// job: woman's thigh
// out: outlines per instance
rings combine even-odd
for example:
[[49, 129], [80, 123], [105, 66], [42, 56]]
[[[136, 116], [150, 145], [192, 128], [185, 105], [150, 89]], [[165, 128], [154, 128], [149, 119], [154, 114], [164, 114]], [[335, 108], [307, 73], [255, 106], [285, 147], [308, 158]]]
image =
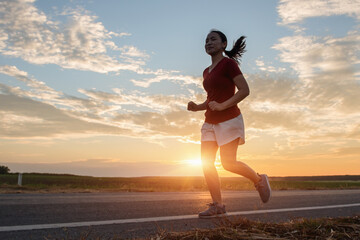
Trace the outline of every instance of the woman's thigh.
[[203, 163], [214, 163], [216, 156], [216, 155], [218, 148], [216, 141], [202, 141], [201, 144], [201, 159]]
[[238, 145], [240, 139], [238, 138], [228, 143], [221, 146], [220, 147], [220, 156], [222, 163], [231, 163], [236, 162], [237, 159], [236, 158], [237, 153]]

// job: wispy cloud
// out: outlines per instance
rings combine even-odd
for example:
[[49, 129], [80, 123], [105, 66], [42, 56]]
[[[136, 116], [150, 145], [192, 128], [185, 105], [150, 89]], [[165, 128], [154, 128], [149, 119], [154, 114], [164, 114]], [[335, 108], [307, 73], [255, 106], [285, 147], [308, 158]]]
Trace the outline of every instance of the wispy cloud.
[[[301, 81], [303, 81], [304, 101], [311, 107], [314, 113], [330, 114], [335, 117], [334, 112], [344, 113], [351, 118], [360, 113], [360, 109], [359, 105], [354, 103], [360, 102], [360, 88], [358, 82], [358, 69], [360, 62], [359, 56], [360, 50], [360, 35], [358, 31], [351, 31], [342, 37], [325, 36], [327, 37], [311, 36], [307, 36], [303, 34], [297, 34], [279, 39], [279, 43], [272, 47], [280, 51], [280, 58], [282, 62], [290, 63], [292, 68], [296, 71]], [[279, 13], [284, 23], [289, 24], [296, 24], [300, 21], [308, 17], [336, 15], [348, 15], [353, 17], [358, 20], [360, 15], [360, 1], [330, 1], [329, 3], [324, 1], [282, 1], [279, 7]], [[294, 15], [294, 20], [289, 21], [287, 16]], [[292, 15], [292, 9], [297, 9], [297, 13]], [[308, 13], [302, 11], [298, 11], [298, 9], [307, 9]], [[294, 4], [299, 7], [292, 8]], [[316, 4], [317, 8], [316, 7], [310, 3]]]
[[138, 80], [132, 79], [131, 81], [134, 85], [146, 88], [150, 86], [150, 85], [154, 83], [158, 83], [162, 81], [168, 81], [173, 82], [180, 85], [192, 85], [198, 88], [202, 87], [201, 86], [202, 80], [200, 77], [188, 76], [179, 74], [179, 72], [177, 71], [173, 71], [159, 70], [155, 72], [151, 71], [138, 71], [139, 74], [153, 75], [155, 77], [144, 78], [140, 80]]
[[340, 38], [308, 36], [298, 35], [281, 38], [278, 43], [273, 48], [280, 51], [280, 57], [283, 62], [290, 63], [292, 67], [298, 74], [301, 79], [309, 79], [319, 74], [337, 74], [336, 77], [343, 76], [338, 80], [351, 80], [356, 74], [355, 66], [360, 63], [358, 56], [360, 49], [359, 45], [357, 44], [360, 40], [360, 34], [356, 32], [350, 32], [347, 36]]
[[76, 134], [132, 134], [129, 130], [98, 123], [94, 123], [86, 121], [70, 116], [64, 112], [48, 104], [32, 100], [28, 98], [24, 98], [14, 95], [10, 95], [0, 94], [0, 112], [1, 124], [0, 133], [3, 138], [16, 138], [53, 137]]
[[[157, 131], [162, 127], [151, 124], [144, 124], [137, 121], [137, 116], [149, 114], [159, 118], [159, 114], [169, 114], [173, 111], [180, 111], [186, 105], [187, 97], [183, 95], [151, 95], [138, 91], [128, 91], [123, 89], [115, 88], [110, 92], [82, 89], [77, 90], [85, 97], [75, 97], [56, 90], [37, 80], [26, 72], [19, 69], [15, 66], [4, 65], [0, 67], [0, 73], [13, 77], [27, 85], [27, 89], [0, 84], [2, 102], [1, 106], [2, 128], [5, 137], [51, 137], [59, 135], [72, 133], [87, 134], [127, 134], [131, 136], [136, 136], [141, 132], [150, 137], [154, 135], [159, 137], [168, 136], [185, 137], [179, 132], [172, 131], [168, 133]], [[178, 85], [192, 85], [198, 88], [201, 82], [200, 78], [181, 75], [178, 71], [158, 69], [154, 70], [145, 68], [146, 62], [150, 57], [146, 52], [130, 45], [118, 46], [113, 39], [132, 35], [128, 33], [115, 33], [106, 29], [96, 16], [81, 8], [73, 9], [66, 9], [56, 15], [66, 19], [64, 22], [54, 20], [36, 7], [33, 1], [18, 0], [16, 1], [1, 1], [0, 6], [0, 54], [7, 56], [22, 59], [32, 64], [55, 64], [65, 69], [73, 69], [103, 73], [114, 72], [118, 74], [123, 70], [135, 72], [139, 76], [137, 80], [131, 80], [136, 86], [149, 87], [153, 82], [170, 81]], [[28, 107], [34, 108], [34, 112], [28, 112]], [[128, 120], [121, 116], [129, 116]], [[10, 121], [15, 118], [19, 120]], [[174, 128], [174, 123], [170, 122]]]
[[[281, 24], [294, 28], [294, 35], [281, 38], [273, 47], [280, 52], [279, 56], [281, 61], [290, 65], [297, 75], [294, 79], [279, 76], [272, 79], [265, 74], [250, 79], [250, 86], [258, 95], [249, 97], [249, 103], [244, 106], [249, 115], [249, 126], [256, 130], [268, 131], [278, 134], [281, 129], [281, 136], [287, 140], [288, 146], [323, 145], [331, 146], [336, 143], [340, 145], [360, 140], [357, 131], [359, 125], [360, 113], [360, 90], [358, 74], [360, 46], [359, 48], [360, 36], [358, 31], [354, 30], [341, 37], [308, 35], [303, 31], [299, 31], [303, 22], [309, 18], [322, 16], [343, 15], [353, 17], [355, 21], [359, 20], [360, 12], [359, 1], [281, 1], [278, 7], [278, 12], [281, 19]], [[265, 64], [260, 57], [257, 61], [258, 68], [265, 68]]]
[[[26, 72], [20, 70], [13, 66], [1, 66], [0, 72], [12, 76], [28, 85], [30, 90], [23, 90], [1, 84], [2, 100], [0, 106], [3, 122], [2, 126], [5, 136], [20, 137], [27, 137], [52, 136], [72, 133], [85, 134], [103, 134], [122, 135], [153, 139], [175, 138], [181, 141], [195, 142], [199, 141], [200, 135], [195, 129], [199, 129], [203, 118], [203, 113], [192, 113], [185, 110], [186, 103], [189, 99], [187, 95], [150, 95], [136, 91], [126, 91], [116, 88], [111, 92], [80, 89], [80, 93], [84, 94], [84, 98], [69, 96], [50, 88], [43, 83], [30, 78]], [[294, 81], [285, 77], [272, 78], [265, 74], [247, 75], [253, 94], [240, 105], [245, 115], [247, 127], [259, 131], [281, 131], [291, 142], [296, 137], [300, 139], [312, 139], [308, 143], [317, 139], [324, 139], [324, 134], [328, 135], [328, 140], [333, 141], [330, 136], [334, 136], [351, 139], [349, 135], [356, 136], [355, 127], [359, 113], [354, 106], [349, 106], [353, 112], [345, 115], [338, 111], [339, 104], [329, 104], [329, 102], [337, 102], [329, 96], [336, 96], [337, 88], [327, 90], [325, 85], [306, 87], [302, 81]], [[328, 91], [328, 98], [314, 99], [310, 96], [317, 94], [321, 87]], [[357, 96], [339, 94], [343, 102], [349, 102]], [[199, 95], [198, 100], [204, 99], [204, 95]], [[347, 91], [347, 85], [343, 85], [343, 91]], [[50, 127], [61, 123], [61, 127]], [[12, 121], [15, 117], [19, 121]]]
[[256, 61], [255, 59], [255, 63], [259, 70], [266, 72], [274, 73], [278, 73], [285, 72], [286, 70], [286, 68], [280, 67], [275, 67], [264, 63], [266, 62], [263, 61], [263, 57], [259, 57]]
[[357, 20], [360, 20], [360, 1], [358, 0], [300, 0], [281, 0], [278, 9], [279, 16], [281, 17], [281, 24], [287, 25], [291, 24], [295, 24], [301, 22], [305, 19], [315, 17], [329, 16], [336, 15], [345, 15], [357, 18]]
[[[0, 53], [4, 55], [19, 58], [33, 64], [55, 64], [66, 69], [72, 69], [105, 73], [113, 72], [118, 73], [122, 71], [131, 71], [141, 75], [142, 80], [131, 80], [136, 86], [149, 87], [153, 82], [168, 81], [179, 82], [186, 85], [191, 84], [199, 85], [198, 79], [191, 76], [180, 75], [178, 71], [168, 70], [145, 70], [146, 61], [151, 57], [146, 52], [130, 45], [118, 46], [113, 40], [114, 37], [119, 38], [132, 35], [129, 33], [115, 33], [106, 29], [104, 25], [98, 20], [96, 16], [87, 11], [80, 8], [76, 9], [67, 9], [61, 12], [61, 15], [66, 17], [67, 21], [63, 22], [53, 20], [40, 10], [35, 7], [34, 1], [20, 0], [8, 0], [0, 2], [0, 14], [2, 17], [0, 21]], [[118, 53], [111, 53], [112, 50]]]
[[[62, 14], [67, 17], [67, 22], [63, 23], [52, 20], [43, 12], [34, 6], [34, 1], [17, 0], [15, 1], [2, 1], [0, 4], [0, 13], [2, 17], [0, 21], [1, 29], [0, 35], [1, 47], [0, 52], [4, 55], [21, 58], [33, 64], [56, 64], [64, 68], [93, 71], [102, 73], [115, 72], [122, 70], [130, 70], [134, 71], [140, 66], [120, 61], [108, 54], [108, 49], [116, 50], [120, 50], [112, 40], [113, 37], [117, 37], [128, 36], [128, 33], [116, 33], [106, 30], [102, 23], [97, 21], [97, 17], [81, 9], [64, 11]], [[130, 47], [132, 53], [137, 51], [135, 47]]]
[[[193, 128], [199, 127], [201, 116], [188, 113], [185, 109], [188, 98], [184, 95], [150, 95], [137, 91], [127, 91], [116, 88], [112, 92], [78, 89], [86, 98], [74, 97], [55, 90], [49, 87], [44, 83], [29, 77], [29, 74], [13, 66], [0, 66], [0, 73], [5, 74], [25, 83], [30, 88], [26, 90], [0, 84], [0, 95], [1, 99], [0, 110], [2, 122], [1, 126], [5, 137], [52, 137], [58, 135], [74, 133], [79, 134], [103, 134], [124, 135], [136, 137], [162, 138], [167, 137], [176, 138], [180, 140], [189, 139], [194, 139]], [[15, 117], [18, 121], [12, 121]]]

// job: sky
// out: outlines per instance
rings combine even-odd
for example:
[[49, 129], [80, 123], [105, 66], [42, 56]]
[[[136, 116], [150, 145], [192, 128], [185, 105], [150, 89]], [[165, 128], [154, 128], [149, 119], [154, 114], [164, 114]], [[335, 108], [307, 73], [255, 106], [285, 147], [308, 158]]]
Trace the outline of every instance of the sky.
[[[238, 148], [238, 160], [245, 162], [257, 172], [275, 176], [298, 176], [360, 174], [360, 0], [227, 0], [223, 1], [203, 0], [194, 1], [144, 0], [123, 1], [77, 0], [64, 1], [46, 0], [0, 0], [0, 165], [7, 165], [12, 172], [63, 173], [107, 177], [172, 176], [201, 176], [200, 151], [200, 129], [204, 119], [204, 112], [187, 112], [186, 107], [189, 101], [201, 103], [207, 98], [202, 86], [202, 71], [212, 63], [204, 48], [205, 38], [211, 29], [222, 30], [228, 37], [228, 51], [235, 39], [245, 35], [247, 46], [240, 67], [250, 87], [250, 95], [239, 104], [245, 121], [246, 143]], [[222, 169], [219, 156], [215, 162], [221, 177], [236, 176]]]

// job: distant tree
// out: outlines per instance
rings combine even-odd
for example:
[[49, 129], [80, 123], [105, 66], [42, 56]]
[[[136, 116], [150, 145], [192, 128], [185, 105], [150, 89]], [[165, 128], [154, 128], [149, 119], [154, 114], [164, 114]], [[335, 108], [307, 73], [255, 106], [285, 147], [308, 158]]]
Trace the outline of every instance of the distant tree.
[[10, 170], [7, 166], [0, 166], [0, 174], [7, 174], [11, 171]]

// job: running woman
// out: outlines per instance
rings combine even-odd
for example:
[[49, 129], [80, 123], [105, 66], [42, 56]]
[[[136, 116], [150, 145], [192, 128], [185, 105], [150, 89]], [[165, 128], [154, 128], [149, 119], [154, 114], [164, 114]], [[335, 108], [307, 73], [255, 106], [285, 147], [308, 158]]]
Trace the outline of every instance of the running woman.
[[205, 102], [199, 104], [189, 101], [187, 108], [190, 111], [199, 111], [206, 110], [205, 115], [205, 121], [201, 129], [201, 158], [205, 179], [213, 201], [207, 210], [199, 213], [199, 218], [211, 218], [226, 215], [225, 205], [223, 203], [220, 188], [220, 183], [217, 171], [214, 165], [217, 151], [220, 147], [220, 156], [222, 165], [225, 170], [241, 175], [251, 180], [254, 184], [264, 204], [269, 201], [271, 194], [271, 190], [267, 175], [263, 174], [259, 175], [254, 170], [244, 163], [236, 160], [238, 146], [245, 143], [243, 118], [237, 104], [249, 95], [249, 87], [238, 65], [239, 62], [245, 50], [245, 37], [243, 36], [238, 39], [230, 51], [226, 51], [227, 43], [227, 37], [221, 32], [213, 29], [207, 36], [205, 46], [206, 53], [210, 55], [212, 64], [203, 71], [203, 86], [207, 94], [207, 98]]

